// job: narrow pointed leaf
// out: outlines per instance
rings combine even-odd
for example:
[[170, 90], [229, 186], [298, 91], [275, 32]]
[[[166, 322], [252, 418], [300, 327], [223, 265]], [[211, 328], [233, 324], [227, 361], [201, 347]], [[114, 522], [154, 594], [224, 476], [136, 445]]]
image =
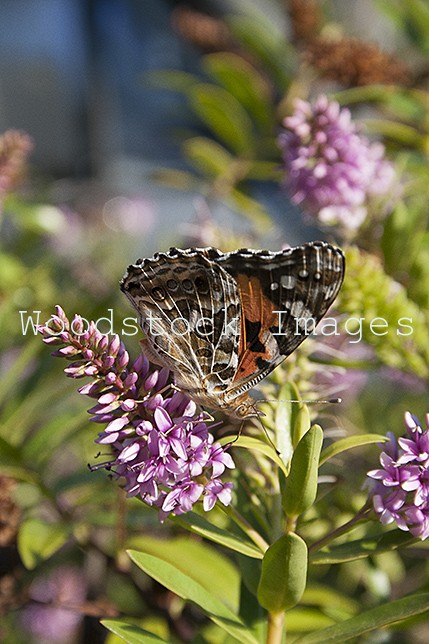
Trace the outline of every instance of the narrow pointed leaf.
[[106, 628], [120, 637], [128, 644], [154, 644], [167, 643], [167, 641], [141, 628], [134, 624], [131, 624], [121, 620], [115, 620], [112, 619], [108, 620], [102, 620], [101, 624]]
[[[286, 474], [287, 472], [285, 464], [279, 456], [275, 451], [273, 446], [259, 439], [254, 437], [246, 436], [242, 434], [234, 443], [234, 448], [241, 447], [252, 450], [253, 449], [262, 453], [269, 458]], [[228, 437], [229, 441], [231, 439]]]
[[258, 201], [250, 197], [241, 190], [237, 188], [233, 188], [230, 192], [229, 197], [229, 201], [233, 208], [250, 220], [255, 226], [258, 232], [265, 234], [272, 229], [273, 225], [271, 217], [263, 205]]
[[279, 85], [282, 90], [286, 90], [290, 81], [296, 57], [282, 30], [259, 11], [251, 13], [231, 16], [227, 21], [233, 35], [245, 48], [258, 58]]
[[24, 371], [26, 367], [31, 361], [43, 348], [43, 346], [37, 338], [26, 342], [23, 348], [11, 366], [7, 369], [4, 372], [0, 378], [0, 405], [4, 402], [13, 391], [20, 376]]
[[266, 80], [255, 67], [240, 56], [231, 52], [219, 52], [204, 57], [202, 63], [203, 69], [236, 98], [262, 127], [271, 127], [273, 120], [273, 106], [270, 95], [270, 89]]
[[238, 154], [250, 154], [253, 144], [252, 123], [247, 113], [234, 96], [222, 88], [207, 84], [199, 84], [191, 89], [189, 95], [192, 107], [194, 111], [217, 138], [232, 151]]
[[376, 443], [384, 442], [388, 441], [386, 435], [372, 434], [363, 434], [361, 435], [353, 436], [336, 441], [323, 450], [320, 456], [320, 465], [340, 453], [354, 448]]
[[164, 168], [159, 168], [150, 174], [151, 179], [161, 185], [162, 185], [179, 190], [196, 190], [199, 184], [195, 176], [189, 172], [174, 169]]
[[216, 142], [205, 137], [194, 137], [186, 141], [183, 146], [185, 156], [195, 168], [210, 177], [216, 177], [226, 172], [234, 160], [234, 158], [223, 146]]
[[[263, 559], [263, 552], [251, 542], [242, 538], [236, 536], [227, 531], [212, 524], [202, 517], [193, 512], [188, 512], [187, 514], [170, 519], [192, 532], [230, 549], [252, 558]], [[215, 508], [212, 513], [217, 510]]]
[[420, 614], [429, 610], [429, 593], [418, 593], [371, 609], [349, 619], [327, 628], [307, 635], [296, 640], [296, 644], [319, 644], [340, 643], [357, 638], [377, 629], [384, 628], [401, 622], [406, 619]]
[[27, 519], [22, 525], [18, 534], [18, 548], [20, 556], [26, 568], [31, 569], [35, 568], [38, 564], [47, 559], [63, 546], [71, 534], [68, 528], [65, 524], [51, 524], [35, 519]]
[[315, 564], [336, 564], [360, 559], [390, 551], [416, 543], [418, 540], [409, 533], [398, 530], [394, 530], [377, 537], [370, 537], [337, 545], [326, 546], [322, 550], [310, 555], [311, 562]]
[[293, 441], [294, 447], [296, 447], [305, 434], [310, 430], [311, 424], [310, 414], [307, 405], [303, 404], [298, 407], [298, 409], [296, 413], [296, 417], [293, 428]]
[[187, 536], [174, 538], [158, 538], [146, 536], [131, 537], [128, 547], [139, 550], [157, 557], [176, 566], [181, 571], [189, 576], [219, 598], [233, 610], [239, 608], [239, 597], [240, 579], [238, 570], [227, 557], [223, 555], [210, 544], [191, 539]]
[[266, 552], [262, 564], [262, 572], [257, 595], [260, 604], [270, 612], [279, 612], [293, 607], [299, 602], [305, 590], [307, 574], [307, 547], [303, 539], [294, 533], [290, 532], [278, 539]]
[[132, 550], [127, 552], [134, 563], [147, 574], [180, 597], [193, 602], [202, 608], [215, 623], [243, 644], [257, 644], [252, 634], [245, 627], [237, 615], [233, 612], [221, 601], [189, 576], [183, 573], [173, 565], [154, 556]]

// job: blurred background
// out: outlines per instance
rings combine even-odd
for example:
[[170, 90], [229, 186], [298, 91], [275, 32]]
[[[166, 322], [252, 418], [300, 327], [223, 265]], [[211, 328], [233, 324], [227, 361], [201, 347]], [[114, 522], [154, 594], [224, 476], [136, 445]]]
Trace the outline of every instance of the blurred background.
[[[156, 514], [135, 499], [127, 500], [102, 468], [89, 473], [85, 465], [97, 459], [96, 432], [85, 414], [89, 403], [75, 393], [79, 384], [62, 376], [62, 365], [29, 327], [24, 334], [19, 311], [44, 323], [61, 303], [70, 319], [77, 312], [92, 320], [114, 311], [114, 331], [120, 330], [122, 319], [134, 314], [118, 287], [128, 264], [170, 246], [213, 245], [225, 251], [245, 247], [276, 249], [314, 239], [330, 240], [346, 249], [348, 270], [337, 308], [338, 319], [385, 317], [394, 333], [377, 338], [364, 324], [362, 342], [353, 346], [343, 334], [337, 343], [306, 343], [278, 371], [269, 397], [278, 396], [279, 384], [291, 378], [308, 398], [344, 395], [344, 404], [320, 409], [327, 442], [349, 435], [391, 430], [400, 435], [405, 408], [423, 417], [428, 410], [429, 354], [427, 335], [429, 303], [428, 161], [429, 139], [429, 6], [427, 0], [358, 0], [188, 0], [0, 0], [0, 639], [11, 644], [73, 644], [120, 641], [97, 620], [124, 616], [171, 642], [228, 642], [200, 612], [130, 566], [125, 547], [154, 548], [160, 537], [196, 558], [203, 542], [183, 537], [178, 526], [160, 526]], [[383, 142], [388, 160], [394, 160], [398, 179], [386, 206], [370, 208], [361, 229], [324, 225], [315, 212], [306, 217], [285, 188], [285, 167], [277, 140], [284, 118], [292, 113], [295, 98], [310, 100], [325, 93], [349, 108], [370, 137]], [[340, 618], [356, 615], [359, 606], [375, 606], [427, 586], [426, 550], [424, 544], [402, 560], [397, 552], [317, 571], [312, 583], [351, 599]], [[377, 466], [378, 453], [369, 450], [335, 462], [326, 477], [339, 482], [319, 504], [320, 517], [302, 530], [309, 540], [350, 517], [366, 500], [362, 485], [367, 470]], [[255, 497], [271, 486], [272, 463], [255, 464], [249, 454], [239, 459], [240, 478]], [[372, 642], [427, 642], [426, 615], [408, 631], [376, 633]], [[416, 333], [406, 342], [394, 332], [400, 316], [413, 317]], [[202, 558], [230, 567], [232, 559], [207, 543]], [[287, 624], [296, 635], [305, 632], [307, 620], [292, 612]], [[324, 627], [338, 618], [308, 600]], [[127, 348], [134, 358], [139, 352], [138, 338], [126, 338]]]
[[[243, 12], [258, 19], [258, 13], [271, 24], [274, 32], [283, 38], [294, 39], [287, 0], [233, 0], [188, 2], [161, 0], [2, 0], [0, 11], [0, 130], [22, 128], [35, 140], [31, 158], [34, 172], [40, 181], [49, 181], [49, 196], [58, 203], [76, 206], [87, 216], [106, 207], [103, 226], [132, 227], [132, 234], [140, 237], [141, 251], [146, 253], [175, 241], [166, 234], [166, 225], [171, 222], [185, 230], [184, 224], [195, 220], [196, 192], [171, 190], [152, 180], [153, 171], [161, 165], [183, 168], [185, 164], [180, 144], [191, 129], [201, 132], [205, 129], [193, 115], [182, 93], [160, 89], [153, 73], [162, 70], [178, 70], [204, 77], [199, 61], [201, 54], [238, 48], [223, 17]], [[398, 32], [371, 0], [363, 0], [350, 6], [340, 1], [329, 3], [330, 18], [341, 23], [349, 35], [362, 36], [391, 51], [398, 45]], [[315, 232], [302, 227], [300, 217], [295, 216], [287, 199], [277, 186], [252, 187], [284, 231], [286, 241], [292, 244], [312, 236]], [[221, 219], [233, 216], [218, 203], [211, 204]], [[298, 3], [298, 14], [304, 14]]]

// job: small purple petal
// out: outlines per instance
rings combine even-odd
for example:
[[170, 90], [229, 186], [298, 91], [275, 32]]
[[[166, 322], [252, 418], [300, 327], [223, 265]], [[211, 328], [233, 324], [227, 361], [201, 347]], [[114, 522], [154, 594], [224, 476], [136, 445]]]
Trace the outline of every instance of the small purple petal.
[[105, 429], [106, 432], [115, 432], [120, 430], [127, 425], [129, 421], [127, 417], [121, 417], [115, 419], [109, 423]]
[[167, 411], [161, 407], [157, 407], [154, 412], [154, 419], [156, 424], [158, 428], [161, 432], [167, 432], [173, 425], [172, 421]]

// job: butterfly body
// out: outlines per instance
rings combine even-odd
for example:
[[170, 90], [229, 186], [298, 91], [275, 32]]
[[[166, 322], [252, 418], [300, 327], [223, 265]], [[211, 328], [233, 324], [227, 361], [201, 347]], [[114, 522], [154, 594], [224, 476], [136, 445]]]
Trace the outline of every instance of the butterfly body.
[[222, 410], [236, 417], [243, 418], [257, 415], [253, 400], [247, 392], [287, 357], [305, 338], [326, 312], [338, 293], [344, 274], [344, 257], [340, 250], [323, 242], [312, 242], [301, 246], [277, 252], [243, 249], [225, 254], [214, 248], [180, 249], [172, 248], [168, 253], [156, 253], [153, 258], [140, 260], [130, 266], [120, 285], [139, 314], [139, 323], [145, 334], [143, 349], [151, 360], [170, 369], [175, 375], [176, 385], [194, 400], [209, 408]]

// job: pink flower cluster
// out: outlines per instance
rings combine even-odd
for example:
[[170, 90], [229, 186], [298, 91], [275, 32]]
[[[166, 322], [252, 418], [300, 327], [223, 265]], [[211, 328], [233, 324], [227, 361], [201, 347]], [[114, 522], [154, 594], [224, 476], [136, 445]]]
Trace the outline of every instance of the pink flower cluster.
[[380, 456], [380, 463], [382, 467], [368, 472], [368, 476], [377, 482], [373, 484], [372, 493], [374, 508], [383, 524], [395, 523], [401, 530], [408, 531], [414, 536], [424, 540], [429, 537], [429, 413], [426, 418], [426, 427], [423, 431], [417, 418], [410, 413], [406, 411], [405, 420], [408, 436], [397, 439], [393, 434], [389, 432], [389, 440]]
[[317, 219], [319, 223], [331, 225], [335, 224], [349, 230], [355, 230], [360, 227], [367, 215], [369, 201], [375, 197], [386, 196], [392, 188], [395, 177], [394, 167], [384, 157], [383, 144], [371, 142], [359, 133], [348, 109], [340, 107], [336, 101], [330, 101], [323, 94], [312, 104], [302, 100], [296, 100], [294, 113], [283, 121], [284, 129], [277, 140], [283, 155], [285, 172], [284, 185], [293, 203], [299, 205], [312, 217]]
[[52, 355], [72, 361], [64, 371], [71, 378], [91, 377], [92, 381], [79, 389], [80, 393], [96, 399], [98, 403], [90, 409], [91, 421], [105, 425], [95, 442], [111, 446], [113, 458], [104, 466], [124, 480], [124, 486], [129, 496], [140, 496], [147, 505], [158, 507], [162, 522], [169, 514], [177, 515], [190, 511], [195, 503], [201, 500], [206, 511], [211, 510], [218, 500], [227, 506], [231, 501], [232, 483], [223, 483], [221, 477], [226, 468], [234, 468], [234, 463], [228, 451], [214, 440], [203, 414], [198, 412], [195, 403], [182, 393], [169, 387], [171, 373], [166, 369], [158, 369], [142, 354], [130, 365], [128, 352], [116, 334], [111, 338], [99, 332], [93, 322], [86, 331], [79, 315], [70, 323], [61, 307], [57, 306], [49, 324], [38, 326], [44, 342], [49, 345], [61, 345]]

